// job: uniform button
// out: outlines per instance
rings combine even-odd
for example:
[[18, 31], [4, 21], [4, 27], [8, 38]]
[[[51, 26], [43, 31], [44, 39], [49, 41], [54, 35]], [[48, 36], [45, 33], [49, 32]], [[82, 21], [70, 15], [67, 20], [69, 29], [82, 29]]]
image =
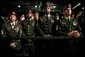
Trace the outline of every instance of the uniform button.
[[28, 35], [30, 34], [29, 32]]
[[29, 31], [29, 28], [28, 29]]
[[29, 28], [29, 25], [28, 26]]
[[29, 33], [29, 30], [28, 31]]
[[30, 20], [31, 20], [31, 19], [30, 18]]
[[47, 25], [46, 26], [47, 28]]
[[71, 30], [71, 29], [72, 28], [68, 29]]

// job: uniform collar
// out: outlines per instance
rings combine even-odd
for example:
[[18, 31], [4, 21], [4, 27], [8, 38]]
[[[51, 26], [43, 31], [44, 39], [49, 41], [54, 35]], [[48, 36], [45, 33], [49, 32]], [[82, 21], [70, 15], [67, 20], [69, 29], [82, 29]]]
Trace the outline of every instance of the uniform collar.
[[31, 18], [27, 18], [27, 20], [34, 20], [34, 19], [33, 15]]
[[65, 17], [65, 19], [71, 19], [71, 16], [67, 16], [69, 17]]
[[44, 15], [50, 17], [52, 15], [50, 14], [46, 14]]
[[16, 21], [9, 23], [12, 25], [16, 25], [14, 24], [18, 23], [18, 21]]

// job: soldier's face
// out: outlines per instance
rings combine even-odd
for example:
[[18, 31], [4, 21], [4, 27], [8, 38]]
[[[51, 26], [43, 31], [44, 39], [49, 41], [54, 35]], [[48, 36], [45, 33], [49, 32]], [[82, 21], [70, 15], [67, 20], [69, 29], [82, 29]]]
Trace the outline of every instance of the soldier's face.
[[72, 12], [71, 8], [67, 8], [65, 11], [66, 16], [67, 15], [71, 15], [72, 13]]
[[51, 12], [51, 8], [50, 7], [46, 7], [46, 12], [49, 13]]
[[37, 12], [33, 15], [36, 17], [40, 16], [39, 15], [39, 13]]
[[16, 19], [16, 15], [11, 15], [10, 18], [11, 21], [15, 21]]
[[28, 18], [31, 18], [32, 16], [32, 11], [30, 9], [27, 15]]
[[71, 16], [72, 12], [71, 8], [68, 8], [68, 14], [70, 14]]
[[31, 17], [32, 15], [32, 13], [28, 13], [28, 17]]

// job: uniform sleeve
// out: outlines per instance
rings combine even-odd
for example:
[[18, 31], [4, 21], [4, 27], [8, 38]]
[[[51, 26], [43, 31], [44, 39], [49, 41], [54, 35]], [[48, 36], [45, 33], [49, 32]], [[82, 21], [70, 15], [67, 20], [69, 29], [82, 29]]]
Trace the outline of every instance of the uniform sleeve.
[[19, 24], [22, 24], [20, 26], [19, 37], [24, 38], [26, 38], [27, 37], [24, 32], [23, 29], [23, 22]]
[[6, 27], [4, 23], [1, 28], [1, 37], [7, 37], [6, 34]]
[[40, 18], [38, 24], [38, 29], [40, 33], [41, 36], [44, 36], [45, 34], [42, 30], [40, 26], [43, 24], [41, 24], [42, 22]]

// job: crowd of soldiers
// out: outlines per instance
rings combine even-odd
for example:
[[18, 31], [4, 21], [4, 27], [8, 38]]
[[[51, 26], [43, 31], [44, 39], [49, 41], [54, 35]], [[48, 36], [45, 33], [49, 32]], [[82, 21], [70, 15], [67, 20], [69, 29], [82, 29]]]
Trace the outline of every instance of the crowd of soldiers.
[[[45, 7], [44, 8], [44, 12], [45, 10], [44, 14], [41, 14], [41, 17], [38, 11], [30, 9], [27, 10], [25, 16], [23, 13], [22, 15], [18, 20], [16, 12], [13, 11], [9, 13], [7, 17], [5, 18], [4, 19], [4, 24], [2, 25], [1, 32], [1, 36], [6, 39], [10, 39], [9, 42], [8, 46], [9, 46], [13, 49], [19, 50], [23, 48], [21, 47], [25, 48], [23, 50], [26, 56], [29, 56], [30, 54], [33, 55], [32, 53], [33, 49], [33, 43], [31, 39], [29, 38], [32, 37], [39, 37], [37, 36], [44, 37], [48, 37], [57, 36], [55, 37], [60, 36], [66, 36], [73, 37], [78, 38], [76, 37], [81, 37], [83, 36], [83, 32], [82, 30], [84, 29], [83, 24], [84, 26], [83, 18], [84, 18], [84, 14], [79, 15], [75, 18], [72, 14], [72, 10], [71, 5], [67, 6], [63, 9], [63, 16], [59, 16], [58, 12], [55, 13], [55, 15], [54, 17], [51, 13], [51, 9], [50, 4], [47, 3]], [[19, 40], [21, 39], [15, 40], [12, 38], [25, 38], [27, 39]], [[82, 19], [83, 21], [81, 21]], [[30, 50], [32, 51], [29, 51]]]

